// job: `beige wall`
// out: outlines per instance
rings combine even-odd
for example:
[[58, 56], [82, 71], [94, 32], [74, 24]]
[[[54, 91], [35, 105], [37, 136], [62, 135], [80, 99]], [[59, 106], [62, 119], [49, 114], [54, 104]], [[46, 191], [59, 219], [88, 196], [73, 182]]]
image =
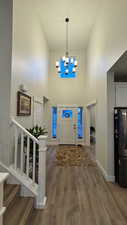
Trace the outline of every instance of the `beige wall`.
[[[13, 117], [25, 127], [31, 127], [33, 124], [33, 106], [32, 109], [32, 115], [29, 117], [16, 117], [17, 105], [17, 93], [20, 84], [24, 84], [28, 90], [28, 95], [34, 96], [36, 98], [43, 99], [43, 95], [48, 96], [48, 79], [49, 57], [49, 51], [45, 36], [36, 9], [36, 1], [32, 0], [17, 0], [11, 1], [5, 0], [1, 0], [0, 3], [0, 45], [1, 52], [0, 53], [0, 94], [1, 98], [0, 117], [0, 128], [1, 132], [0, 139], [0, 161], [1, 161], [8, 165], [12, 157], [11, 139], [10, 128], [10, 118]], [[13, 11], [13, 17], [12, 14], [12, 9]]]
[[11, 115], [15, 117], [17, 121], [21, 123], [25, 127], [29, 127], [33, 125], [33, 103], [32, 106], [32, 115], [29, 117], [16, 117], [16, 110], [17, 98], [16, 100], [17, 93], [20, 84], [24, 84], [28, 90], [27, 94], [39, 99], [43, 101], [43, 96], [48, 96], [48, 75], [49, 55], [49, 51], [45, 36], [43, 30], [36, 8], [36, 1], [32, 0], [14, 0], [13, 13], [13, 44], [12, 79], [12, 98], [11, 111]]
[[83, 104], [84, 100], [83, 91], [84, 93], [85, 74], [85, 55], [84, 51], [79, 51], [81, 50], [77, 51], [70, 52], [70, 55], [76, 56], [76, 57], [78, 61], [77, 77], [73, 79], [68, 79], [60, 78], [56, 68], [55, 67], [55, 62], [61, 58], [65, 53], [64, 51], [59, 51], [55, 52], [53, 50], [50, 54], [50, 66], [49, 85], [49, 94], [51, 99], [51, 103], [54, 104]]
[[103, 3], [100, 14], [97, 19], [96, 23], [92, 32], [87, 51], [87, 81], [86, 79], [87, 85], [87, 95], [88, 97], [87, 102], [91, 101], [96, 98], [97, 100], [97, 115], [96, 128], [97, 134], [96, 132], [97, 143], [96, 147], [97, 147], [96, 151], [97, 158], [106, 170], [109, 176], [114, 176], [113, 169], [112, 160], [110, 157], [110, 151], [111, 149], [108, 144], [107, 125], [107, 72], [110, 68], [123, 53], [127, 48], [127, 28], [126, 23], [127, 19], [127, 15], [126, 11], [127, 7], [127, 1], [125, 0], [118, 1], [114, 0], [108, 0]]
[[1, 0], [0, 3], [0, 161], [6, 162], [8, 165], [9, 159], [9, 154], [6, 154], [9, 152], [10, 142], [10, 128], [9, 130], [10, 124], [9, 125], [10, 120], [10, 93], [11, 73], [11, 56], [12, 50], [11, 46], [12, 42], [12, 5], [13, 1], [3, 0]]
[[76, 57], [78, 61], [78, 68], [77, 77], [72, 79], [64, 79], [60, 78], [56, 68], [55, 69], [55, 65], [56, 61], [60, 59], [65, 53], [64, 51], [54, 51], [50, 52], [50, 64], [49, 83], [49, 96], [50, 100], [48, 109], [48, 119], [49, 123], [48, 124], [49, 136], [51, 136], [51, 106], [59, 105], [71, 105], [76, 104], [80, 106], [83, 106], [84, 104], [84, 100], [85, 96], [84, 92], [85, 86], [85, 52], [82, 50], [78, 50], [80, 51], [76, 51], [70, 52], [70, 55], [75, 56], [77, 56]]

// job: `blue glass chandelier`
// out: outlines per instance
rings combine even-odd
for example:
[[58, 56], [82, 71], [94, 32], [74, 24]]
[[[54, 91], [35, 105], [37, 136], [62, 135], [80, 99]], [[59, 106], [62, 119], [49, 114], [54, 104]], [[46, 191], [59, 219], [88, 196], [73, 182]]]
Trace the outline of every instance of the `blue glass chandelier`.
[[66, 51], [65, 56], [63, 56], [60, 60], [56, 62], [56, 68], [58, 69], [58, 73], [60, 73], [62, 78], [66, 78], [67, 77], [71, 78], [75, 77], [76, 71], [76, 69], [78, 65], [78, 63], [75, 57], [71, 56], [69, 56], [68, 37], [68, 28], [69, 18], [67, 18], [65, 19], [66, 25]]

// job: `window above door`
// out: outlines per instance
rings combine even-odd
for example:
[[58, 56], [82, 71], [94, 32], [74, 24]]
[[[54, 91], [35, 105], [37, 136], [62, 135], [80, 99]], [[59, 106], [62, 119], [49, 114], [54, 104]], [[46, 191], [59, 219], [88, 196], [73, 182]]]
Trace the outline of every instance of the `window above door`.
[[67, 118], [71, 119], [73, 116], [73, 111], [71, 110], [63, 110], [62, 114], [62, 118], [66, 118], [67, 120]]

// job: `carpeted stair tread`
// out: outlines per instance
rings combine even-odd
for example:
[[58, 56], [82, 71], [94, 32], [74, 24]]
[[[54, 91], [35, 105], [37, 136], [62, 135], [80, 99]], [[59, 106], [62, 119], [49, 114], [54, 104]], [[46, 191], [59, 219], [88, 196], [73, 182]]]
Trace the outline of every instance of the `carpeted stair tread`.
[[13, 201], [15, 198], [19, 193], [20, 189], [20, 185], [14, 184], [5, 184], [4, 187], [4, 206], [8, 207], [9, 205], [13, 203]]
[[4, 224], [2, 225], [28, 225], [27, 223], [31, 214], [32, 210], [33, 212], [34, 204], [34, 199], [30, 197], [16, 197], [16, 198], [13, 205], [12, 206], [12, 207], [7, 208], [7, 209], [4, 215]]

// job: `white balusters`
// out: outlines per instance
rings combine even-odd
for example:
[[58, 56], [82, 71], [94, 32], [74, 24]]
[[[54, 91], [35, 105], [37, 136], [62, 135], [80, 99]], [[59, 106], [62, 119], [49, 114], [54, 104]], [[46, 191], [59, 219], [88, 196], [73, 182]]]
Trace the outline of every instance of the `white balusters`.
[[[23, 174], [23, 177], [26, 176], [27, 181], [31, 183], [32, 185], [36, 183], [36, 185], [34, 186], [38, 185], [38, 194], [36, 198], [36, 208], [44, 208], [44, 207], [46, 203], [46, 155], [47, 145], [46, 147], [47, 136], [41, 136], [37, 139], [18, 123], [13, 119], [12, 122], [14, 126], [14, 145], [15, 149], [14, 156], [14, 168], [18, 173], [19, 171], [22, 177]], [[37, 176], [38, 178], [38, 183], [37, 185], [36, 181]], [[36, 147], [39, 146], [39, 149]], [[19, 161], [20, 158], [20, 163]]]
[[24, 172], [24, 134], [22, 130], [21, 135], [21, 172]]
[[37, 143], [33, 142], [33, 182], [35, 182], [35, 178], [36, 168], [36, 144]]
[[14, 129], [15, 127], [15, 149], [14, 158], [15, 156], [14, 162], [14, 166], [16, 170], [17, 168], [17, 157], [18, 143], [18, 129], [15, 125]]
[[28, 135], [27, 137], [27, 156], [26, 169], [27, 177], [29, 177], [30, 161], [30, 139]]

